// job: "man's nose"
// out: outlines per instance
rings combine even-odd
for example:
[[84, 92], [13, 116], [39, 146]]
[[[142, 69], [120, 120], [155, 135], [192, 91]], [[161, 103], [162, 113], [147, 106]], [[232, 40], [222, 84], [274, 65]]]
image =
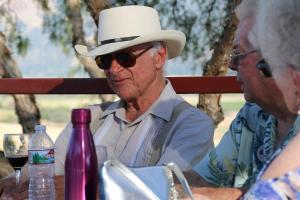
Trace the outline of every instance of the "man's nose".
[[112, 58], [111, 65], [109, 70], [111, 73], [115, 73], [118, 72], [124, 68], [119, 64], [115, 58]]

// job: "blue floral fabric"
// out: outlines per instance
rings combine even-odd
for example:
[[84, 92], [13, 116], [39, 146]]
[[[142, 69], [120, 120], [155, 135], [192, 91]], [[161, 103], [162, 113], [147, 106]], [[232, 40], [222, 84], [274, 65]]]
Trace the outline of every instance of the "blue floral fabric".
[[259, 181], [255, 184], [253, 186], [250, 191], [245, 194], [245, 196], [241, 199], [248, 200], [253, 200], [251, 199], [260, 200], [266, 199], [279, 200], [300, 199], [300, 168], [297, 168], [297, 169], [288, 173], [281, 177], [268, 180], [263, 180]]
[[[281, 177], [268, 180], [260, 180], [262, 175], [270, 164], [281, 152], [284, 148], [278, 148], [269, 161], [265, 164], [259, 173], [257, 177], [257, 182], [245, 195], [242, 199], [272, 199], [276, 200], [295, 199], [300, 199], [300, 167], [293, 171], [287, 173]], [[295, 130], [299, 130], [298, 128], [300, 124], [300, 117], [299, 115], [294, 124]], [[288, 145], [285, 140], [283, 146]]]
[[[207, 153], [205, 157], [192, 168], [195, 171], [207, 181], [210, 183], [220, 187], [238, 187], [249, 188], [254, 183], [259, 172], [267, 161], [271, 159], [273, 154], [277, 150], [275, 146], [276, 142], [276, 136], [277, 122], [275, 117], [264, 112], [260, 107], [255, 104], [250, 103], [246, 103], [241, 109], [231, 124], [228, 132], [226, 132], [218, 146]], [[284, 141], [278, 149], [284, 148], [295, 134], [297, 128], [293, 127], [289, 132]]]

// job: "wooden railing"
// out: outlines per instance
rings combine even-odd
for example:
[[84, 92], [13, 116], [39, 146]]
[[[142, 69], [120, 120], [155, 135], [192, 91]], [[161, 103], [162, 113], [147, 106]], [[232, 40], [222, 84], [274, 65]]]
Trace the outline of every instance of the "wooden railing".
[[[113, 94], [113, 92], [110, 88], [105, 78], [94, 78], [96, 79], [88, 78], [4, 78], [0, 80], [0, 94]], [[206, 77], [197, 77], [191, 76], [189, 77], [168, 77], [172, 84], [175, 90], [179, 94], [189, 94], [222, 93], [241, 93], [240, 85], [237, 82], [235, 76]]]

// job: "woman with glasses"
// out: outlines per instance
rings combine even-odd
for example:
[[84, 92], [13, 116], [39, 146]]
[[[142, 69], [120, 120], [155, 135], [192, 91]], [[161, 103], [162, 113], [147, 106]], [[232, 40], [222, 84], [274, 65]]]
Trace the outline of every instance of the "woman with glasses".
[[[256, 65], [267, 76], [271, 76], [275, 79], [276, 83], [281, 90], [285, 99], [288, 109], [292, 112], [299, 114], [300, 108], [300, 0], [271, 0], [260, 2], [256, 25], [249, 37], [251, 44], [259, 50], [264, 58], [264, 60]], [[276, 152], [273, 157], [263, 169], [258, 177], [258, 181], [244, 197], [244, 199], [300, 199], [300, 161], [299, 157], [300, 147], [300, 134], [297, 134], [284, 150]], [[300, 123], [298, 114], [296, 125]]]

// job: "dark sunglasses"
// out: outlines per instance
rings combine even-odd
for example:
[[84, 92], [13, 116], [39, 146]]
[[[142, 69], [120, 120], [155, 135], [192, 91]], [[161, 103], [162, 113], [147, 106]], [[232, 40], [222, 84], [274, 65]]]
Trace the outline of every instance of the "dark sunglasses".
[[95, 61], [97, 65], [100, 69], [106, 70], [110, 69], [113, 58], [119, 63], [122, 67], [127, 68], [134, 66], [136, 63], [136, 59], [142, 55], [154, 46], [151, 45], [142, 51], [137, 54], [132, 53], [134, 52], [128, 51], [123, 51], [109, 54], [98, 56], [95, 59]]
[[256, 68], [260, 70], [264, 76], [268, 78], [272, 77], [272, 75], [270, 67], [268, 63], [263, 59], [261, 60], [256, 64]]

